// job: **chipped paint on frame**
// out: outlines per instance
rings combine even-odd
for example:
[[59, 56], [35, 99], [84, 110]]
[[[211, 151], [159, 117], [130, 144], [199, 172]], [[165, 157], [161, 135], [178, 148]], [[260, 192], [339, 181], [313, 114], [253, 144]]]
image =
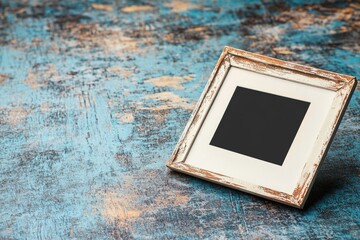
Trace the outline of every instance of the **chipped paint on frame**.
[[[341, 117], [344, 112], [352, 94], [356, 86], [356, 81], [355, 77], [344, 75], [310, 67], [292, 63], [248, 52], [230, 47], [225, 47], [206, 86], [190, 119], [172, 155], [168, 161], [167, 166], [172, 169], [223, 185], [267, 198], [300, 208], [303, 208], [316, 174], [319, 165], [324, 157], [332, 139], [336, 129], [340, 123]], [[312, 150], [312, 154], [309, 158], [302, 172], [296, 188], [291, 195], [261, 186], [254, 185], [247, 183], [241, 183], [236, 179], [219, 174], [193, 167], [186, 163], [186, 158], [196, 137], [219, 90], [229, 70], [232, 66], [280, 78], [334, 91], [337, 93], [330, 111]]]

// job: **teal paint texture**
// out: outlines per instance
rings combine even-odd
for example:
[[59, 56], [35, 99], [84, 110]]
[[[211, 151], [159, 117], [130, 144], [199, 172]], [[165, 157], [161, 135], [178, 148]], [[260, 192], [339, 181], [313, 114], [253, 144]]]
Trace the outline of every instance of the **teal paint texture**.
[[265, 1], [185, 1], [177, 0], [160, 2], [130, 1], [0, 1], [0, 239], [190, 239], [194, 238], [223, 239], [242, 239], [335, 238], [360, 239], [360, 90], [356, 90], [318, 175], [305, 210], [299, 210], [177, 173], [169, 171], [165, 166], [222, 50], [225, 45], [354, 76], [360, 77], [360, 4], [356, 1], [337, 2], [315, 1], [290, 1], [281, 4]]

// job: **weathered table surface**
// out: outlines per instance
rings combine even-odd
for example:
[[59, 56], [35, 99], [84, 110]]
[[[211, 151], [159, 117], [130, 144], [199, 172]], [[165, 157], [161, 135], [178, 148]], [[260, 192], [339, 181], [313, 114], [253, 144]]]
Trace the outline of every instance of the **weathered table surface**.
[[0, 239], [7, 239], [122, 239], [255, 238], [360, 238], [360, 90], [356, 90], [316, 181], [305, 210], [299, 210], [170, 171], [165, 165], [224, 46], [229, 45], [250, 51], [360, 77], [360, 2], [328, 3], [319, 0], [307, 5], [295, 0], [285, 4], [277, 4], [266, 1], [251, 1], [240, 3], [233, 1], [167, 1], [160, 4], [138, 1], [131, 2], [119, 1], [100, 3], [81, 1], [12, 1], [2, 0], [0, 4]]

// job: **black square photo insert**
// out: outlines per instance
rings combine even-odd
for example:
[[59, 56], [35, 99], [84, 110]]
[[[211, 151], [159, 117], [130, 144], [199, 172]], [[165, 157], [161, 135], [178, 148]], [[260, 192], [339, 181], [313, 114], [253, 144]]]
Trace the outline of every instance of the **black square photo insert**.
[[310, 104], [309, 102], [294, 99], [241, 87], [236, 87], [232, 97], [210, 143], [210, 145], [262, 160], [273, 164], [282, 165], [299, 128]]

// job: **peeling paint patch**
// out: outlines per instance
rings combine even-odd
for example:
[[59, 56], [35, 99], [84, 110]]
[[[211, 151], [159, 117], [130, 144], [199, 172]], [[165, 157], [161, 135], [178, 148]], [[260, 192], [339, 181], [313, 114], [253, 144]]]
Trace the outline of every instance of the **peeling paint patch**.
[[190, 199], [188, 195], [185, 195], [177, 193], [175, 195], [175, 199], [174, 204], [179, 205], [185, 204], [189, 202]]
[[257, 39], [260, 41], [255, 42], [254, 41], [252, 46], [260, 45], [264, 47], [268, 46], [270, 44], [278, 42], [281, 37], [285, 32], [285, 29], [279, 26], [270, 26], [272, 27], [264, 26], [254, 26], [253, 29], [257, 34]]
[[131, 112], [128, 112], [124, 113], [118, 113], [114, 114], [117, 119], [122, 123], [130, 123], [134, 121], [134, 117], [132, 113]]
[[217, 30], [209, 28], [208, 26], [193, 26], [195, 27], [181, 28], [175, 28], [170, 30], [172, 31], [168, 33], [164, 36], [164, 40], [171, 43], [180, 43], [190, 41], [196, 41], [200, 40], [207, 39], [218, 34]]
[[36, 89], [47, 85], [50, 79], [54, 79], [54, 78], [59, 76], [59, 74], [57, 71], [56, 67], [52, 64], [48, 64], [44, 66], [38, 66], [34, 68], [29, 70], [26, 78], [23, 82], [31, 87], [31, 88]]
[[184, 1], [178, 0], [174, 0], [172, 1], [164, 4], [165, 6], [170, 8], [172, 12], [176, 13], [183, 12], [187, 11], [191, 9], [201, 9], [202, 7], [201, 5], [189, 3]]
[[128, 13], [137, 12], [152, 11], [156, 9], [152, 6], [148, 5], [131, 5], [133, 6], [129, 6], [121, 8], [121, 11], [124, 12]]
[[[284, 11], [279, 15], [275, 17], [275, 21], [286, 22], [291, 23], [293, 28], [301, 30], [306, 28], [310, 26], [317, 25], [324, 26], [329, 23], [335, 21], [347, 21], [353, 17], [354, 15], [359, 13], [359, 11], [356, 11], [356, 6], [355, 8], [351, 7], [343, 8], [331, 8], [318, 5], [311, 6], [312, 10], [310, 13], [309, 8], [303, 7], [298, 7], [289, 11]], [[320, 14], [314, 13], [314, 10], [319, 12]]]
[[81, 51], [93, 51], [97, 49], [103, 51], [108, 54], [119, 55], [121, 56], [125, 53], [145, 53], [144, 48], [139, 48], [139, 45], [144, 44], [148, 46], [152, 44], [155, 40], [151, 37], [144, 38], [133, 38], [126, 35], [124, 33], [120, 28], [114, 27], [103, 27], [93, 23], [83, 23], [72, 21], [60, 20], [62, 21], [55, 22], [55, 26], [48, 27], [53, 31], [55, 35], [59, 35], [62, 40], [58, 44], [58, 48], [76, 49], [76, 52]]
[[5, 74], [0, 74], [0, 84], [2, 84], [7, 80], [11, 78], [7, 75]]
[[42, 43], [42, 39], [40, 38], [36, 38], [32, 39], [32, 45], [37, 46], [38, 46]]
[[186, 194], [175, 192], [175, 193], [171, 191], [170, 192], [162, 194], [162, 195], [155, 198], [154, 200], [158, 206], [178, 206], [185, 205], [189, 202], [190, 198], [187, 194]]
[[43, 113], [49, 112], [50, 108], [49, 103], [48, 102], [44, 102], [42, 103], [41, 103], [40, 107], [40, 111]]
[[38, 88], [48, 82], [46, 81], [48, 80], [44, 80], [47, 82], [43, 83], [40, 83], [39, 79], [37, 77], [37, 73], [35, 72], [31, 69], [32, 70], [29, 70], [27, 77], [24, 82], [26, 84], [30, 86], [34, 89]]
[[189, 103], [188, 100], [181, 97], [171, 92], [163, 92], [159, 93], [151, 94], [144, 97], [147, 99], [152, 99], [162, 103], [160, 105], [148, 108], [144, 107], [140, 107], [143, 109], [155, 111], [165, 110], [177, 108], [181, 108], [189, 110], [192, 110], [195, 105], [193, 103]]
[[8, 111], [7, 115], [4, 116], [4, 121], [8, 124], [15, 126], [16, 125], [23, 124], [26, 118], [30, 113], [30, 111], [22, 107], [14, 107]]
[[125, 69], [120, 66], [113, 66], [108, 68], [107, 67], [107, 71], [113, 73], [118, 74], [116, 75], [128, 77], [134, 74], [134, 71], [131, 69]]
[[95, 3], [91, 5], [93, 9], [104, 11], [112, 11], [113, 9], [111, 5], [103, 4], [95, 4]]
[[176, 89], [181, 90], [185, 89], [184, 88], [181, 84], [186, 81], [188, 81], [192, 79], [192, 77], [190, 76], [181, 77], [177, 76], [163, 76], [161, 77], [153, 78], [145, 80], [145, 82], [149, 82], [153, 84], [158, 87], [167, 87]]
[[127, 221], [125, 220], [131, 221], [135, 220], [141, 216], [142, 212], [139, 210], [131, 206], [134, 201], [136, 198], [136, 196], [121, 194], [119, 194], [115, 192], [108, 192], [104, 194], [103, 205], [102, 215], [109, 221], [111, 222], [116, 221]]
[[290, 49], [283, 47], [276, 47], [278, 48], [273, 48], [273, 52], [274, 51], [277, 53], [285, 55], [293, 54], [295, 53], [290, 50]]

